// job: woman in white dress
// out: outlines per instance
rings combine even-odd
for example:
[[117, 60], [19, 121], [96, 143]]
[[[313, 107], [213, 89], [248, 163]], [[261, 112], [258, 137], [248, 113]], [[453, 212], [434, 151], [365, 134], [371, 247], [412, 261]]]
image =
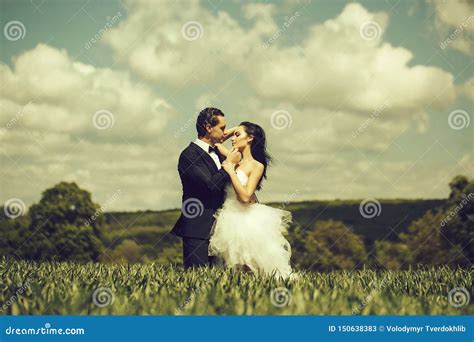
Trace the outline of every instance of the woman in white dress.
[[[234, 131], [232, 139], [232, 147], [241, 153], [241, 160], [236, 164], [226, 161], [221, 165], [230, 176], [231, 181], [227, 188], [227, 196], [222, 208], [215, 213], [216, 219], [210, 240], [209, 250], [211, 255], [221, 256], [227, 267], [244, 269], [256, 273], [279, 276], [285, 278], [289, 277], [292, 271], [290, 264], [291, 248], [284, 236], [292, 219], [290, 212], [258, 203], [255, 192], [261, 189], [261, 181], [266, 178], [266, 173], [270, 158], [266, 150], [266, 142], [264, 130], [258, 125], [250, 122], [242, 122]], [[217, 148], [225, 156], [230, 152], [223, 146], [218, 143]]]

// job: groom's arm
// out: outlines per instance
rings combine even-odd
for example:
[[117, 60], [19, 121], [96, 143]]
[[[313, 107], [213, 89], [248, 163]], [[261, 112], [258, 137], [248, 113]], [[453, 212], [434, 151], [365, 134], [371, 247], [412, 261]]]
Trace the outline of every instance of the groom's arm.
[[200, 156], [196, 154], [188, 155], [182, 153], [179, 159], [178, 168], [180, 175], [184, 174], [192, 179], [200, 186], [211, 191], [222, 191], [225, 187], [226, 183], [230, 178], [226, 171], [222, 168], [217, 172], [213, 174], [210, 173], [205, 163]]

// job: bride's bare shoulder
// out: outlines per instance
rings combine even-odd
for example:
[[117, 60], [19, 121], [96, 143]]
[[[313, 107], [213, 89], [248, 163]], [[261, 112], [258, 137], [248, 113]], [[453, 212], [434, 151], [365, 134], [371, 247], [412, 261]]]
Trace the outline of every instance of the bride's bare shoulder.
[[264, 168], [264, 165], [260, 162], [256, 160], [253, 160], [252, 163], [252, 169], [258, 172], [262, 172]]

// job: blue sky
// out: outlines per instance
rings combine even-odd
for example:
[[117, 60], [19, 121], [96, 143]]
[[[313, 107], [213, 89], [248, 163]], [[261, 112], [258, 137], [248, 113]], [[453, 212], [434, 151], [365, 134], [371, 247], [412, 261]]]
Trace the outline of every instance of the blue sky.
[[[245, 120], [255, 120], [267, 130], [270, 151], [276, 158], [260, 198], [266, 201], [349, 198], [441, 198], [447, 196], [449, 180], [457, 174], [473, 175], [473, 134], [472, 111], [474, 75], [472, 36], [474, 29], [474, 4], [462, 1], [281, 1], [275, 2], [213, 1], [154, 1], [132, 2], [110, 1], [1, 1], [0, 75], [2, 85], [0, 123], [2, 127], [2, 201], [18, 197], [27, 205], [37, 201], [42, 191], [62, 180], [74, 181], [93, 193], [94, 199], [103, 205], [119, 188], [122, 192], [105, 210], [165, 209], [179, 206], [180, 187], [175, 165], [179, 151], [195, 138], [194, 115], [205, 105], [217, 106], [225, 112], [230, 126]], [[21, 38], [10, 36], [6, 29], [13, 22], [21, 22]], [[97, 128], [96, 112], [114, 122], [111, 127]], [[365, 122], [368, 126], [354, 138], [350, 135]], [[367, 23], [377, 36], [363, 36]], [[440, 46], [449, 36], [454, 37], [444, 49]], [[273, 119], [279, 115], [284, 122], [282, 128]], [[451, 114], [462, 127], [448, 121]], [[185, 32], [186, 24], [198, 31], [193, 31]], [[87, 47], [94, 35], [100, 38]]]

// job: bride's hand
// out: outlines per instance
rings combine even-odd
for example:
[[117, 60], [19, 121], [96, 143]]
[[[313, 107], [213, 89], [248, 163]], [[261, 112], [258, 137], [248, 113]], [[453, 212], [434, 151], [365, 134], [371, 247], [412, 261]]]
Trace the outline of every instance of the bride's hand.
[[226, 160], [228, 160], [233, 163], [236, 164], [240, 162], [241, 158], [242, 157], [240, 152], [235, 148], [233, 148], [229, 153]]

